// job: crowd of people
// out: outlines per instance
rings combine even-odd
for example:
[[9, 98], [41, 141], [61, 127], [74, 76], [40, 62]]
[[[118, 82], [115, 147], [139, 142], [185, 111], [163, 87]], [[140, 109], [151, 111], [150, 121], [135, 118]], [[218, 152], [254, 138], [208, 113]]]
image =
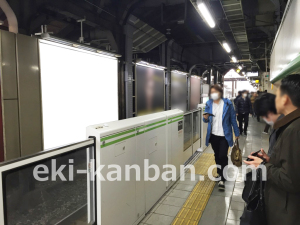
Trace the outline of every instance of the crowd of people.
[[300, 143], [300, 74], [286, 76], [281, 82], [280, 88], [278, 87], [276, 95], [265, 92], [250, 93], [242, 90], [234, 101], [234, 106], [230, 100], [223, 98], [223, 92], [221, 87], [217, 85], [211, 86], [210, 91], [210, 99], [206, 105], [203, 121], [208, 124], [206, 144], [211, 144], [214, 151], [216, 164], [219, 165], [218, 172], [221, 178], [218, 184], [219, 188], [223, 190], [226, 179], [226, 174], [223, 174], [224, 167], [229, 164], [227, 156], [228, 146], [233, 146], [233, 130], [237, 139], [242, 135], [247, 135], [249, 113], [259, 121], [261, 117], [266, 122], [266, 127], [264, 132], [268, 133], [268, 130], [272, 127], [270, 134], [269, 145], [269, 150], [261, 149], [258, 157], [251, 155], [247, 156], [253, 161], [245, 161], [245, 163], [257, 168], [264, 163], [267, 173], [267, 179], [264, 191], [265, 199], [265, 213], [269, 225], [289, 225], [300, 224], [300, 215], [299, 211], [300, 207]]

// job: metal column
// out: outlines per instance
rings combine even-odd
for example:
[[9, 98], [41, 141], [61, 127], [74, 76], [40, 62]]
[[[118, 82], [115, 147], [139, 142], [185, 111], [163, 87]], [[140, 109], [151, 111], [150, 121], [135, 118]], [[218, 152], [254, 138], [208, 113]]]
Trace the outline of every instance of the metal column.
[[126, 118], [129, 118], [133, 116], [133, 69], [132, 58], [133, 52], [132, 54], [133, 40], [133, 34], [134, 28], [128, 23], [124, 26], [125, 38], [125, 92], [126, 112]]
[[172, 108], [170, 108], [171, 106], [171, 62], [172, 50], [172, 46], [174, 42], [173, 38], [172, 40], [169, 41], [167, 45], [166, 62], [165, 61], [167, 69], [165, 77], [165, 109], [168, 110]]

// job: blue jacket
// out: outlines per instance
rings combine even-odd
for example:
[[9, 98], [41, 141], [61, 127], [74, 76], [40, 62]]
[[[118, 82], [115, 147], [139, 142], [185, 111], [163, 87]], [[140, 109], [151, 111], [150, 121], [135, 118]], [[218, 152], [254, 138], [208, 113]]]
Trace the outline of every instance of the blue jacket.
[[[225, 138], [230, 146], [233, 146], [233, 138], [232, 127], [233, 127], [236, 138], [240, 135], [236, 119], [236, 114], [232, 103], [229, 99], [225, 98], [224, 100], [223, 98], [224, 103], [223, 114], [222, 119], [223, 129], [225, 136]], [[209, 140], [211, 135], [212, 129], [212, 116], [209, 116], [209, 117], [206, 121], [203, 117], [203, 122], [208, 123], [207, 134], [206, 139], [206, 143], [207, 147], [209, 144]], [[212, 110], [213, 100], [211, 99], [206, 103], [205, 112], [212, 114]]]

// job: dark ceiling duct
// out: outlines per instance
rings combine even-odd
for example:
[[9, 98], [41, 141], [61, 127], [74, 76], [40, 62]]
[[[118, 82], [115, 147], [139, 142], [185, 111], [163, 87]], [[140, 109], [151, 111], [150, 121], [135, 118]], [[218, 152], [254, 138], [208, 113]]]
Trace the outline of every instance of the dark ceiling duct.
[[235, 40], [240, 51], [241, 57], [244, 59], [250, 59], [250, 53], [248, 40], [245, 23], [243, 10], [241, 0], [220, 0], [223, 9], [232, 32]]
[[142, 21], [136, 17], [132, 15], [130, 15], [129, 20], [129, 24], [133, 26], [136, 29], [133, 33], [133, 51], [135, 52], [139, 52], [146, 53], [158, 46], [167, 40], [166, 36], [157, 30]]

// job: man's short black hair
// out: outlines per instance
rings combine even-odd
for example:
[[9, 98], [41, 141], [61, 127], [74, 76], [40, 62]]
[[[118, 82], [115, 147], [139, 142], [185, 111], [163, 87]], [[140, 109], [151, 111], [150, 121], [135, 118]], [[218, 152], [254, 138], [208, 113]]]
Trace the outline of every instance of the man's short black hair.
[[238, 91], [239, 96], [241, 93], [242, 95], [242, 91]]
[[254, 111], [255, 112], [257, 116], [267, 116], [269, 112], [271, 112], [275, 114], [277, 114], [277, 112], [275, 102], [276, 95], [269, 93], [264, 93], [256, 99], [253, 105]]
[[281, 94], [287, 94], [290, 98], [294, 106], [295, 106], [298, 108], [300, 108], [300, 74], [295, 74], [287, 76], [283, 79], [282, 80], [280, 88]]

